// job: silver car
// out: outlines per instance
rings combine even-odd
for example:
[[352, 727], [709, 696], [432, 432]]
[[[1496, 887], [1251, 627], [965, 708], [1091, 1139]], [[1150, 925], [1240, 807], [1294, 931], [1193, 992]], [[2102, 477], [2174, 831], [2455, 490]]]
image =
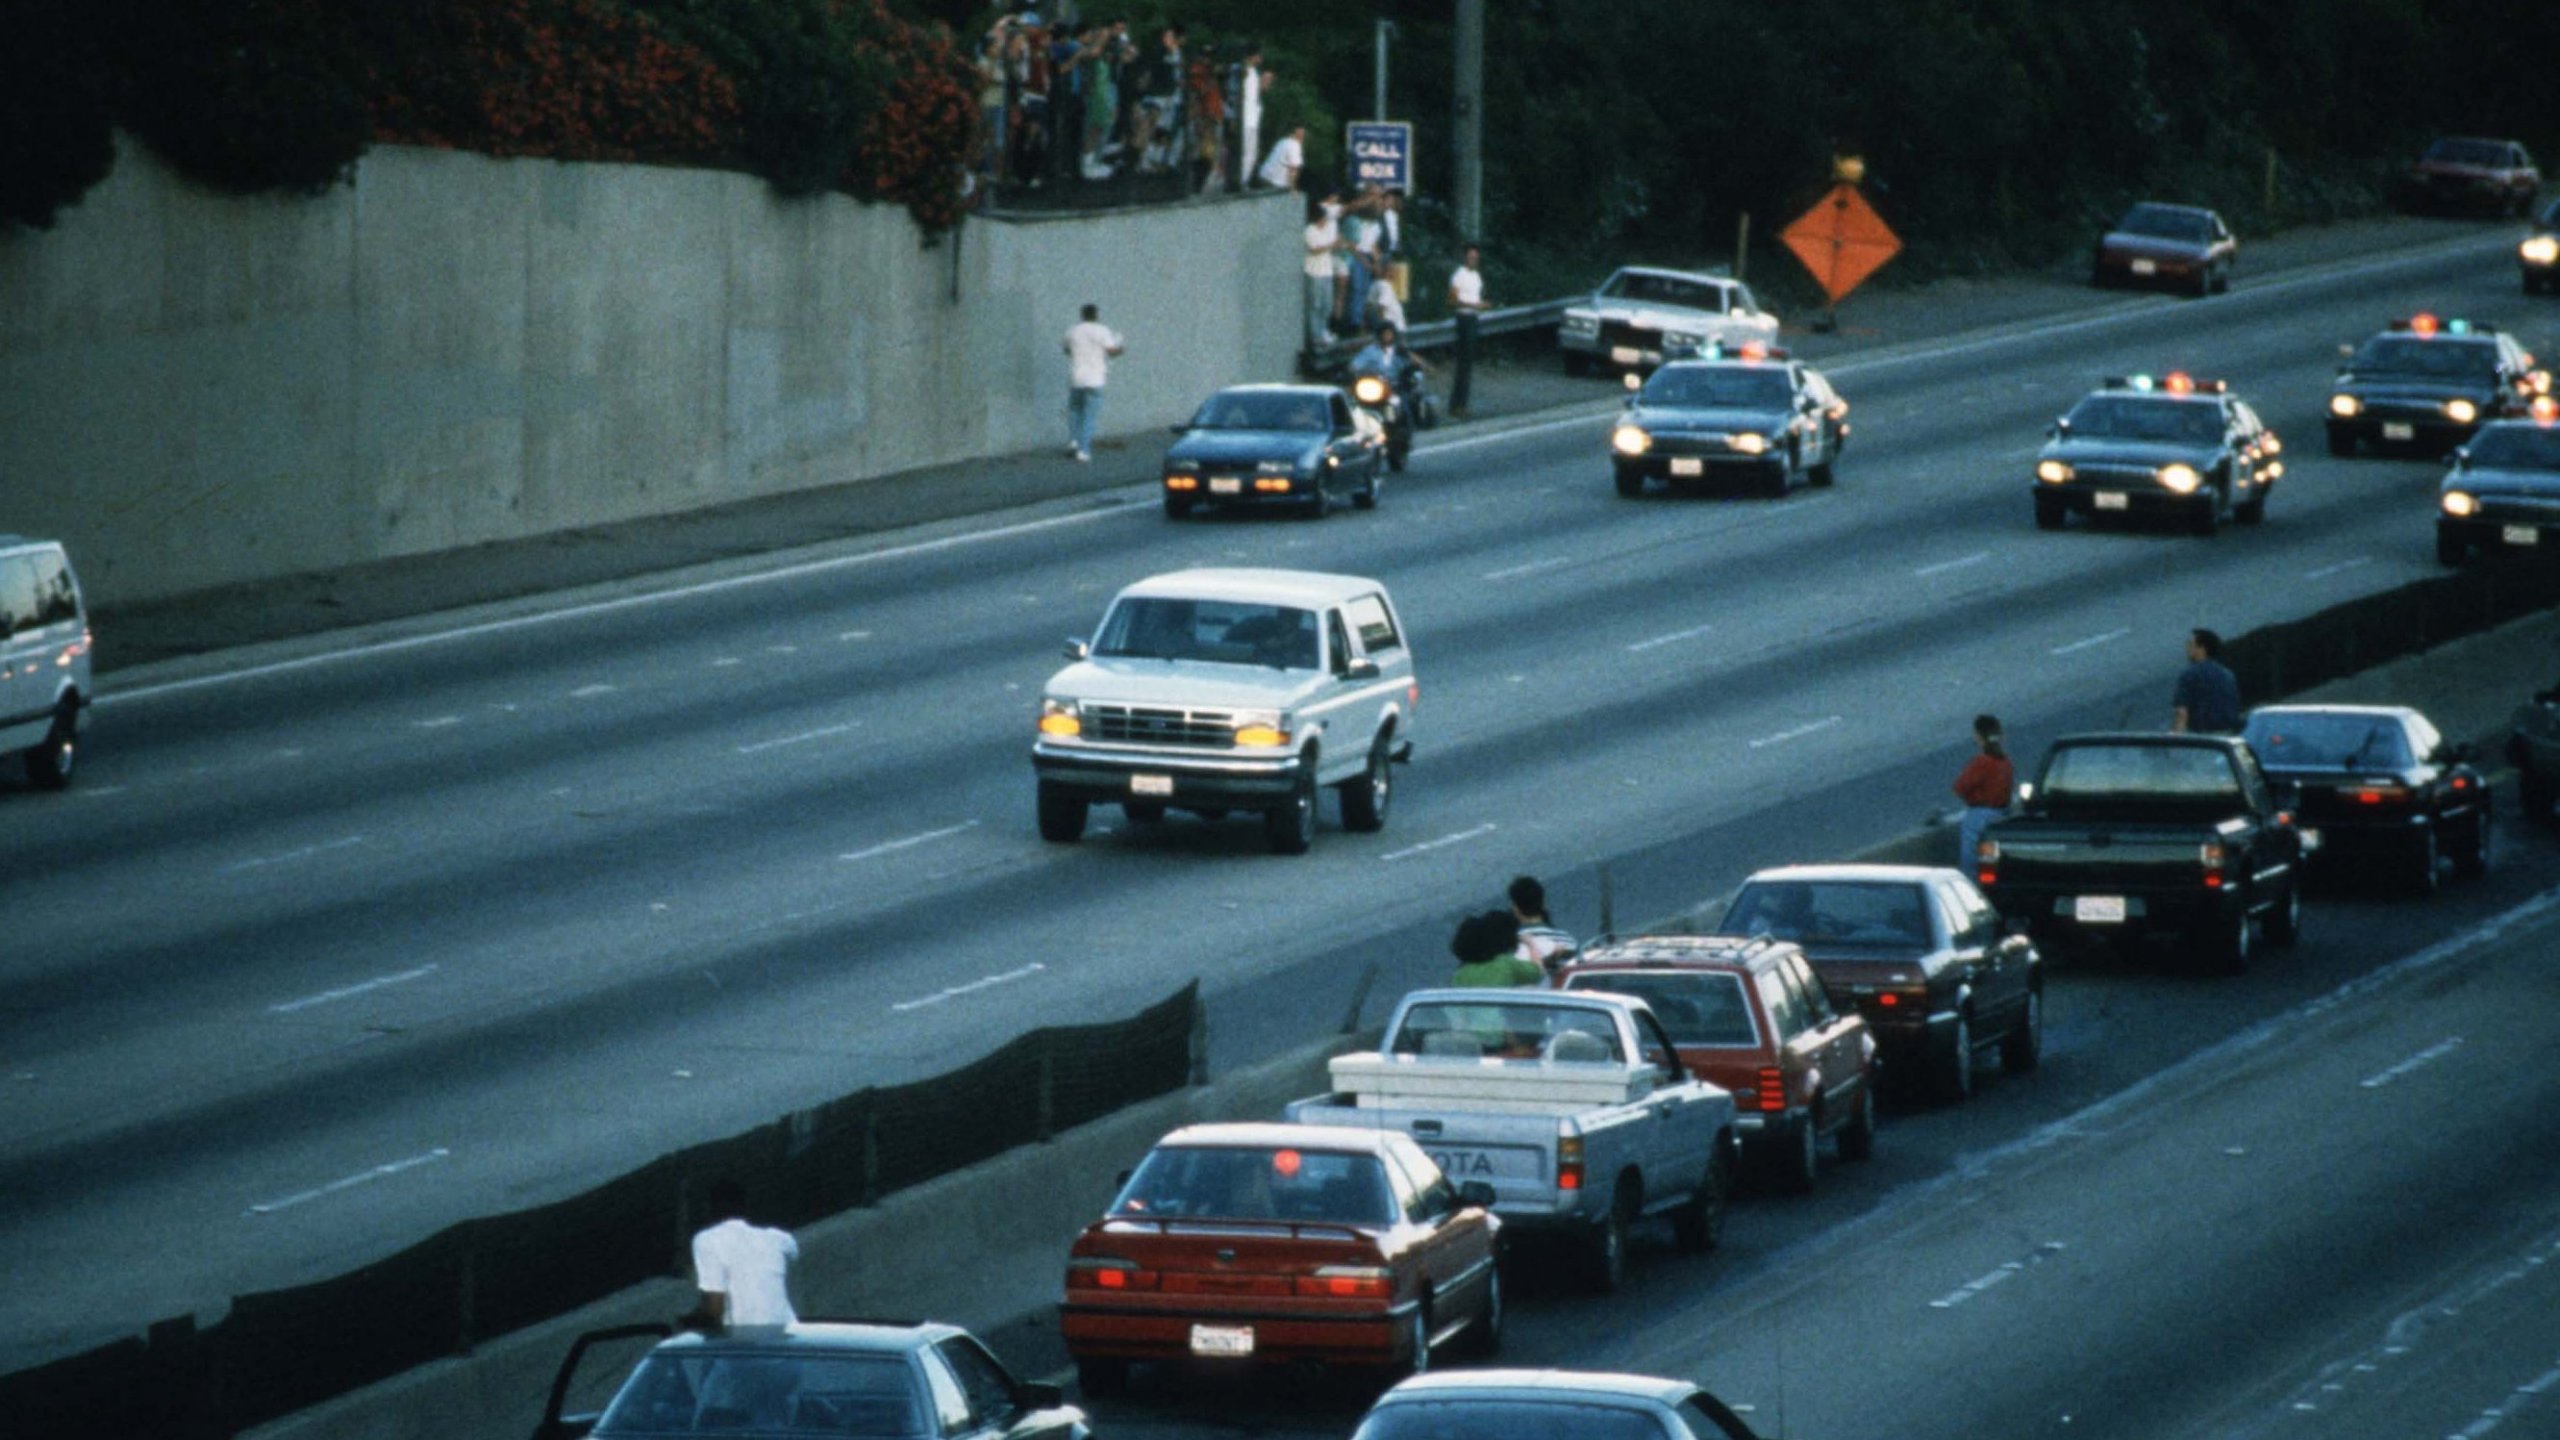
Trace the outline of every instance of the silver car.
[[1757, 1440], [1752, 1430], [1731, 1407], [1692, 1382], [1641, 1375], [1545, 1369], [1468, 1369], [1416, 1375], [1389, 1389], [1361, 1420], [1352, 1440], [1443, 1440], [1455, 1436], [1569, 1436], [1603, 1440]]
[[80, 734], [92, 696], [91, 657], [92, 637], [78, 582], [61, 544], [0, 534], [0, 756], [22, 754], [28, 780], [44, 788], [68, 786], [74, 772]]
[[1093, 804], [1118, 804], [1132, 823], [1153, 824], [1177, 808], [1214, 819], [1238, 810], [1259, 813], [1274, 852], [1302, 854], [1313, 842], [1319, 788], [1336, 788], [1345, 829], [1374, 832], [1384, 825], [1392, 790], [1391, 765], [1409, 758], [1418, 692], [1409, 638], [1383, 585], [1369, 578], [1271, 569], [1200, 569], [1153, 577], [1121, 591], [1091, 639], [1068, 642], [1071, 662], [1045, 685], [1032, 759], [1038, 778], [1038, 818], [1042, 838], [1059, 844], [1080, 840]]
[[1622, 267], [1590, 297], [1566, 310], [1558, 332], [1566, 370], [1579, 376], [1603, 364], [1622, 370], [1645, 368], [1719, 344], [1732, 352], [1751, 342], [1773, 343], [1779, 328], [1778, 318], [1762, 310], [1748, 286], [1731, 277], [1642, 267]]

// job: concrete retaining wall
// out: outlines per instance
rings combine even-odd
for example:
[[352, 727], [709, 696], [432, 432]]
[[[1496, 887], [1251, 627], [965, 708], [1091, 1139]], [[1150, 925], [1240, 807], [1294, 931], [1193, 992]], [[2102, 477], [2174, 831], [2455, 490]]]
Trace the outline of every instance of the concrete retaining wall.
[[688, 509], [1064, 441], [1062, 334], [1088, 299], [1131, 341], [1107, 391], [1106, 434], [1171, 423], [1215, 385], [1287, 375], [1296, 339], [1298, 210], [1282, 195], [1026, 222], [977, 221], [930, 249], [902, 210], [829, 197], [784, 201], [751, 176], [633, 166], [567, 164], [385, 146], [363, 160], [354, 184], [315, 199], [215, 197], [126, 143], [114, 174], [47, 232], [0, 231], [0, 527], [70, 541], [94, 607], [130, 604], [212, 586]]

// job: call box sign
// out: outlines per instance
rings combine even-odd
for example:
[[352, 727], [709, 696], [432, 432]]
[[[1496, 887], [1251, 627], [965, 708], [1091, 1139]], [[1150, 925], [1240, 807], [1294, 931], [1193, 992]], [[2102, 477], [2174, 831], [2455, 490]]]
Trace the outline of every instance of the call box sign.
[[1410, 192], [1413, 188], [1412, 160], [1413, 132], [1410, 122], [1349, 122], [1346, 143], [1354, 189], [1375, 186], [1383, 189]]

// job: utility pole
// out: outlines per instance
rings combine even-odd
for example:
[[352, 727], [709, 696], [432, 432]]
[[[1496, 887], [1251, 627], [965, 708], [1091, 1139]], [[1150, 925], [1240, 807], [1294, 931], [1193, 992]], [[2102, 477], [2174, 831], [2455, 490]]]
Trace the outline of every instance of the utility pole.
[[1456, 0], [1454, 81], [1455, 183], [1455, 210], [1462, 243], [1477, 243], [1483, 227], [1481, 165], [1485, 0]]
[[1375, 22], [1375, 50], [1373, 92], [1373, 119], [1382, 122], [1389, 118], [1388, 103], [1389, 53], [1390, 41], [1398, 35], [1392, 20], [1381, 18]]

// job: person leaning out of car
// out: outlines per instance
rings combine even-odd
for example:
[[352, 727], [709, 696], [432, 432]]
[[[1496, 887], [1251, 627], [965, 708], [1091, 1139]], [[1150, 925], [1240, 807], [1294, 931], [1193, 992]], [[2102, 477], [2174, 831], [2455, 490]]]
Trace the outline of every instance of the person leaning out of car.
[[2001, 724], [1993, 714], [1976, 715], [1972, 727], [1978, 750], [1953, 783], [1952, 789], [1964, 806], [1960, 821], [1958, 868], [1970, 871], [1983, 832], [2006, 813], [2014, 796], [2014, 767], [2006, 753]]
[[1545, 969], [1537, 962], [1519, 955], [1520, 924], [1509, 910], [1492, 910], [1462, 919], [1450, 944], [1451, 954], [1460, 962], [1449, 984], [1454, 987], [1497, 988], [1540, 985], [1546, 980]]

